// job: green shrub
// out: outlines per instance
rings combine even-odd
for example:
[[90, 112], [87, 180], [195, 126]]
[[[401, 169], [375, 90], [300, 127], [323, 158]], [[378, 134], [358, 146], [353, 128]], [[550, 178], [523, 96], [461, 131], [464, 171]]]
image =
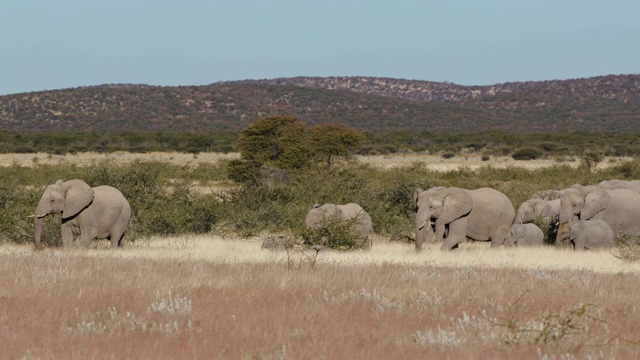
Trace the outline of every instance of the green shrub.
[[310, 246], [319, 246], [323, 248], [328, 248], [340, 250], [351, 250], [364, 247], [365, 244], [360, 244], [350, 230], [357, 219], [352, 219], [349, 221], [341, 221], [333, 217], [332, 217], [325, 220], [320, 228], [316, 229], [305, 229], [302, 234], [302, 238], [304, 239], [304, 244]]
[[534, 147], [524, 147], [518, 149], [511, 155], [514, 160], [533, 160], [538, 158], [541, 157], [544, 153], [541, 149]]

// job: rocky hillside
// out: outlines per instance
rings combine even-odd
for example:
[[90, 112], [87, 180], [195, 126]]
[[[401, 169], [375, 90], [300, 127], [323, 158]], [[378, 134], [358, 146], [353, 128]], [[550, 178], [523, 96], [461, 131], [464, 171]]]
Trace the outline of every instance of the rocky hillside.
[[462, 86], [448, 83], [369, 77], [303, 77], [214, 83], [204, 86], [160, 87], [156, 86], [115, 84], [0, 96], [0, 130], [24, 132], [62, 132], [126, 130], [131, 131], [238, 131], [256, 119], [271, 115], [293, 115], [310, 124], [330, 122], [341, 123], [366, 131], [427, 130], [441, 132], [465, 132], [495, 130], [518, 132], [597, 131], [614, 131], [640, 133], [640, 75], [613, 75], [592, 78], [556, 81], [506, 83], [488, 86]]

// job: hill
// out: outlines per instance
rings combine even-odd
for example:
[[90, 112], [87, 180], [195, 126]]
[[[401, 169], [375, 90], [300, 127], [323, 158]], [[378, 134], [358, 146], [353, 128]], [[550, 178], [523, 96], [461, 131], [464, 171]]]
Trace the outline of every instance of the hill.
[[0, 96], [0, 130], [30, 133], [38, 132], [135, 131], [238, 131], [257, 119], [268, 115], [293, 115], [308, 124], [331, 122], [346, 124], [354, 128], [371, 132], [396, 131], [470, 132], [496, 130], [521, 133], [571, 131], [610, 131], [640, 133], [640, 75], [611, 75], [584, 79], [508, 83], [486, 86], [464, 86], [448, 83], [369, 77], [304, 77], [223, 82], [202, 86], [167, 87], [127, 84], [113, 84]]

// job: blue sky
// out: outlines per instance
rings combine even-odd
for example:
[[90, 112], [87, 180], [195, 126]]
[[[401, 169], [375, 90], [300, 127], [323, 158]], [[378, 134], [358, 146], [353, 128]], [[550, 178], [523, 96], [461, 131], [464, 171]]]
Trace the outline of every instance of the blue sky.
[[0, 11], [0, 95], [110, 83], [129, 83], [159, 85], [202, 85], [220, 81], [301, 76], [372, 76], [434, 81], [447, 81], [463, 85], [486, 85], [507, 82], [579, 78], [613, 74], [638, 74], [640, 70], [640, 2], [635, 0], [458, 0], [387, 1], [363, 0], [276, 0], [272, 1], [124, 0], [97, 1], [77, 0], [21, 0], [4, 2]]

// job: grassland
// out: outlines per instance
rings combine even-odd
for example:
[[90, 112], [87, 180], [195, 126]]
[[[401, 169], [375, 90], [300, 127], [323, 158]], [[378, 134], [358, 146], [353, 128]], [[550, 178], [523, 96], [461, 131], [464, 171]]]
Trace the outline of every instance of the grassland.
[[576, 253], [552, 248], [491, 250], [483, 244], [466, 244], [458, 252], [442, 253], [434, 247], [416, 255], [410, 245], [378, 239], [372, 251], [309, 253], [261, 250], [258, 239], [224, 239], [213, 236], [184, 236], [171, 238], [155, 238], [119, 251], [107, 251], [100, 242], [88, 251], [62, 251], [55, 248], [36, 253], [30, 245], [6, 245], [0, 248], [0, 340], [3, 344], [3, 358], [121, 359], [125, 358], [318, 359], [350, 358], [355, 359], [460, 358], [470, 359], [553, 358], [590, 358], [594, 359], [633, 358], [640, 356], [640, 332], [637, 326], [640, 265], [625, 263], [605, 251]]
[[[0, 157], [7, 167], [1, 183], [4, 208], [22, 206], [17, 214], [2, 210], [3, 231], [12, 232], [0, 247], [0, 337], [3, 358], [100, 359], [214, 358], [219, 359], [364, 359], [451, 358], [628, 359], [640, 357], [640, 335], [638, 307], [640, 263], [623, 261], [607, 251], [572, 252], [551, 247], [490, 250], [487, 243], [465, 243], [457, 251], [442, 253], [435, 245], [416, 255], [410, 242], [392, 240], [394, 234], [411, 228], [410, 210], [404, 213], [407, 193], [418, 184], [448, 184], [468, 187], [490, 185], [505, 191], [515, 203], [533, 191], [578, 182], [591, 183], [606, 177], [637, 177], [638, 164], [622, 159], [606, 159], [593, 172], [585, 173], [576, 161], [518, 162], [497, 158], [484, 162], [474, 157], [404, 159], [396, 156], [360, 159], [369, 164], [333, 170], [337, 184], [313, 174], [283, 188], [282, 184], [255, 192], [221, 193], [226, 183], [214, 165], [222, 159], [209, 155], [150, 154], [133, 156], [129, 154], [54, 156], [24, 158]], [[121, 186], [138, 208], [159, 198], [159, 205], [143, 207], [145, 214], [158, 213], [154, 221], [143, 225], [141, 214], [132, 230], [135, 240], [119, 251], [106, 250], [106, 242], [94, 242], [91, 249], [65, 251], [56, 247], [36, 252], [29, 241], [29, 222], [15, 228], [3, 223], [26, 218], [43, 185], [58, 177], [81, 177]], [[301, 222], [293, 215], [273, 216], [287, 207], [292, 215], [301, 211], [321, 183], [326, 196], [353, 196], [356, 184], [378, 225], [372, 251], [262, 251], [261, 240], [279, 226]], [[171, 236], [139, 235], [143, 226], [158, 230], [169, 228], [170, 221], [196, 222], [197, 218], [177, 213], [192, 206], [202, 213], [207, 205], [221, 207], [203, 220], [215, 223], [198, 234], [181, 233]], [[238, 202], [251, 196], [266, 196], [272, 205], [263, 212]], [[15, 196], [15, 182], [31, 181], [25, 195]], [[175, 202], [175, 197], [164, 197], [176, 192], [190, 201]], [[215, 222], [237, 221], [223, 231]], [[49, 237], [57, 233], [57, 225], [48, 224]], [[391, 204], [386, 209], [375, 201]]]

